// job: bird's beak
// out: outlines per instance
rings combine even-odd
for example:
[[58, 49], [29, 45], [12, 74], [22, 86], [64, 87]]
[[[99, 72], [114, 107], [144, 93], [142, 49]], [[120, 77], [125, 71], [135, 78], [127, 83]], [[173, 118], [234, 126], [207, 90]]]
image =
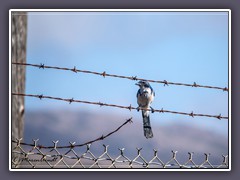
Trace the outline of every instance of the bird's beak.
[[138, 83], [136, 83], [134, 84], [140, 86], [140, 84]]

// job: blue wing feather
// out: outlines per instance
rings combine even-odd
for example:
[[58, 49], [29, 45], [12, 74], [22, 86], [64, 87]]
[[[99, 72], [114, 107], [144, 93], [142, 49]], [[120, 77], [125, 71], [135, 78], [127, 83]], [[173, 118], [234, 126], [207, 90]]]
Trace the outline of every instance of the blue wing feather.
[[141, 93], [140, 94], [140, 89], [139, 89], [136, 95], [137, 98]]

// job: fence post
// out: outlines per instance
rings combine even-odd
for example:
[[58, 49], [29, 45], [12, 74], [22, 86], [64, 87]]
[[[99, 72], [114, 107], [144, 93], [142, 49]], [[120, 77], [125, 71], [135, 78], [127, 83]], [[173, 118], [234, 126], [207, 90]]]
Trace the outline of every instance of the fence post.
[[[12, 12], [11, 17], [11, 61], [18, 62], [25, 62], [26, 64], [26, 46], [27, 24], [27, 16], [26, 12]], [[12, 139], [14, 140], [17, 138], [22, 138], [23, 136], [24, 120], [24, 97], [18, 96], [13, 96], [11, 97], [12, 103], [11, 121], [12, 123]], [[9, 91], [14, 92], [18, 92], [20, 93], [25, 92], [25, 68], [26, 67], [22, 66], [11, 65], [12, 69], [11, 75], [12, 75], [11, 83], [12, 89]], [[16, 147], [16, 144], [12, 143], [12, 148], [14, 148], [14, 144]]]

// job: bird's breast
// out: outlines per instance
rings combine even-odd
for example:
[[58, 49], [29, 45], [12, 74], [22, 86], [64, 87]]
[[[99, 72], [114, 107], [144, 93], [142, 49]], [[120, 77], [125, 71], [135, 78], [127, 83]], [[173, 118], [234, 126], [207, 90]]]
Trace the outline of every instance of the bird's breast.
[[153, 100], [153, 96], [149, 90], [144, 90], [140, 92], [137, 99], [138, 104], [143, 107], [148, 107], [149, 105]]

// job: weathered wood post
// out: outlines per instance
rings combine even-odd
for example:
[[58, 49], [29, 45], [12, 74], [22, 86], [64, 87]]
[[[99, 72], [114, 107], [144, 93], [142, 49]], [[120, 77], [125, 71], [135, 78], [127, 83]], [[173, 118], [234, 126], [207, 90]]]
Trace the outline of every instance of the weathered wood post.
[[[27, 24], [27, 16], [26, 12], [12, 12], [11, 17], [11, 58], [12, 62], [21, 62], [26, 63], [26, 46]], [[24, 120], [24, 97], [22, 96], [12, 96], [11, 102], [12, 108], [11, 116], [12, 126], [12, 139], [16, 141], [16, 138], [23, 138]], [[11, 86], [12, 86], [10, 91], [12, 92], [19, 93], [24, 93], [25, 91], [25, 66], [18, 66], [13, 64], [12, 66], [11, 64], [12, 69]], [[17, 145], [13, 143], [12, 143], [12, 148]]]

